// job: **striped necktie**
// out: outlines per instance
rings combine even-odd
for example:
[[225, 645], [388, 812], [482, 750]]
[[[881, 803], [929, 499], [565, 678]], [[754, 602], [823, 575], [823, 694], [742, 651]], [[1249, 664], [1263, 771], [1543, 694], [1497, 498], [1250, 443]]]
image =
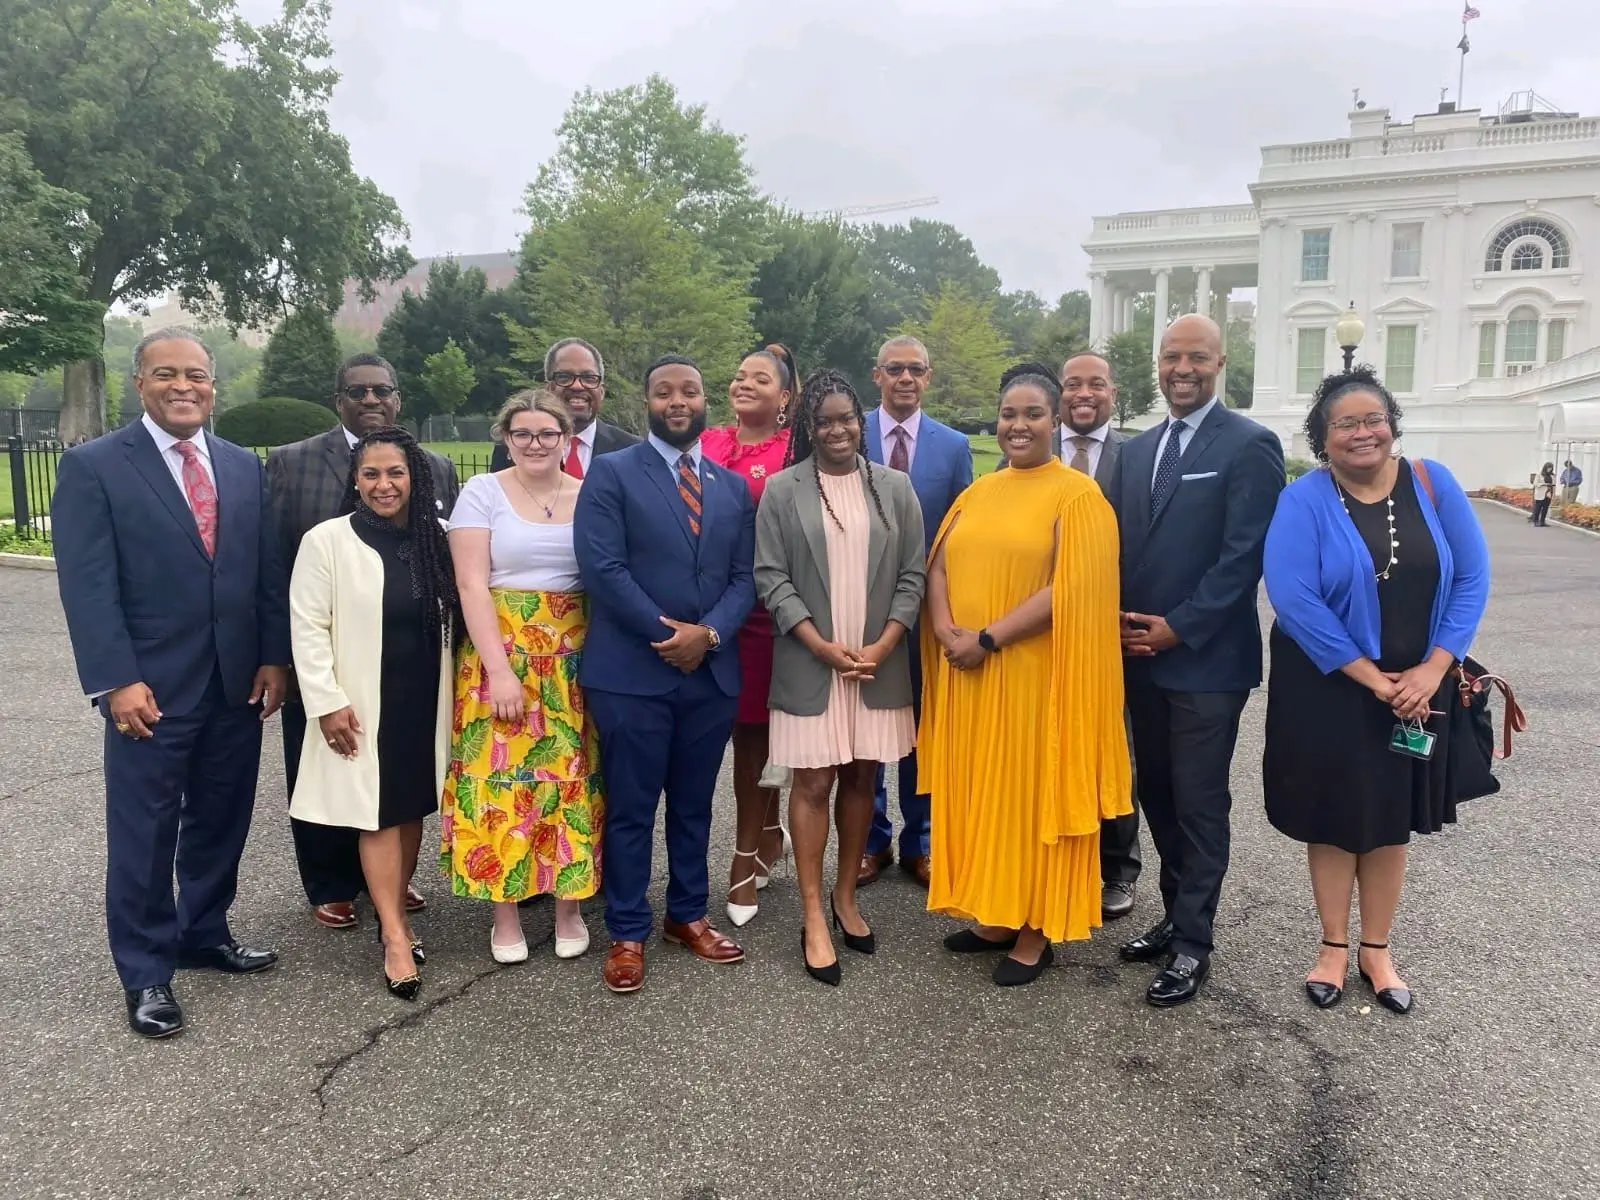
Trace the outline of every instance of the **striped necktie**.
[[702, 486], [692, 458], [687, 452], [680, 456], [677, 466], [677, 484], [679, 493], [688, 510], [689, 524], [693, 535], [698, 538], [701, 528], [702, 504]]

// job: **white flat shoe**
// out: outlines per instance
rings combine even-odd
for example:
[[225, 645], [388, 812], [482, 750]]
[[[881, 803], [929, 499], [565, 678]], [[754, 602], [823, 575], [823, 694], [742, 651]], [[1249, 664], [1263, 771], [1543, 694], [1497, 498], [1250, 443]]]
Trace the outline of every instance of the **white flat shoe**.
[[587, 952], [590, 946], [590, 937], [588, 929], [585, 925], [580, 936], [572, 938], [564, 938], [558, 935], [555, 939], [554, 952], [556, 957], [560, 959], [572, 959], [580, 957]]
[[509, 945], [502, 945], [496, 942], [491, 930], [490, 946], [492, 957], [497, 963], [506, 964], [515, 964], [524, 962], [528, 959], [529, 953], [525, 938], [520, 938], [516, 943]]

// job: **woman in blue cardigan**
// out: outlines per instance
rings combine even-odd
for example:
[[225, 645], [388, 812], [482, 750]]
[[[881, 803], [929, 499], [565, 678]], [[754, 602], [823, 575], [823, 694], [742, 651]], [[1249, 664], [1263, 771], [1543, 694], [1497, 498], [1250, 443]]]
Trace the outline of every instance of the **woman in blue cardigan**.
[[1467, 653], [1485, 608], [1490, 577], [1486, 543], [1466, 495], [1443, 465], [1397, 457], [1400, 408], [1369, 367], [1324, 379], [1305, 423], [1306, 440], [1323, 465], [1282, 492], [1265, 544], [1265, 584], [1277, 618], [1272, 630], [1264, 778], [1267, 815], [1275, 828], [1308, 846], [1310, 874], [1322, 927], [1322, 950], [1304, 986], [1311, 1001], [1323, 1009], [1339, 1002], [1348, 966], [1348, 925], [1352, 892], [1359, 887], [1360, 931], [1358, 970], [1381, 1004], [1397, 1014], [1409, 1011], [1413, 997], [1391, 963], [1388, 944], [1412, 833], [1433, 833], [1456, 820], [1446, 707], [1455, 701], [1454, 665]]

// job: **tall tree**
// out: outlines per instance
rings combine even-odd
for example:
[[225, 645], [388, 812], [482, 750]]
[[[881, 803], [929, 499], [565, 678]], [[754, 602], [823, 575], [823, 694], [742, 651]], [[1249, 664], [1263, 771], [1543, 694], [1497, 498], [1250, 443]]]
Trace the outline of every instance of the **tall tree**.
[[1129, 421], [1150, 411], [1156, 402], [1157, 394], [1151, 358], [1151, 334], [1137, 330], [1130, 330], [1112, 336], [1107, 340], [1103, 353], [1111, 368], [1118, 391], [1114, 417], [1119, 427], [1126, 426]]
[[[76, 225], [96, 231], [75, 258], [86, 299], [107, 307], [176, 290], [189, 310], [239, 326], [267, 323], [287, 307], [333, 309], [352, 276], [368, 291], [375, 280], [399, 277], [412, 260], [396, 242], [406, 232], [394, 202], [351, 168], [347, 144], [329, 128], [326, 107], [337, 78], [326, 33], [331, 0], [285, 0], [278, 20], [255, 26], [238, 16], [234, 0], [0, 0], [0, 108], [8, 125], [21, 131], [34, 165], [47, 183], [82, 197]], [[101, 431], [104, 415], [103, 374], [98, 353], [67, 365], [61, 436], [72, 441]]]
[[860, 386], [866, 386], [879, 340], [869, 321], [871, 279], [862, 264], [859, 248], [838, 221], [810, 219], [794, 212], [778, 213], [773, 225], [774, 253], [758, 268], [751, 289], [756, 301], [753, 321], [759, 340], [782, 342], [792, 350], [804, 370], [827, 365], [844, 372]]
[[435, 411], [447, 415], [457, 412], [466, 401], [476, 382], [476, 376], [462, 348], [452, 339], [447, 341], [442, 350], [429, 356], [425, 361], [421, 379], [421, 384]]
[[1032, 349], [1039, 339], [1044, 325], [1051, 314], [1048, 305], [1033, 291], [1000, 292], [994, 301], [994, 323], [1006, 337], [1013, 353], [1019, 356], [1031, 356]]
[[907, 225], [870, 225], [860, 232], [864, 260], [873, 277], [873, 307], [871, 317], [875, 329], [885, 332], [921, 315], [947, 284], [956, 286], [974, 300], [994, 299], [1001, 283], [998, 274], [980, 260], [970, 240], [949, 223], [914, 218]]
[[1248, 320], [1230, 320], [1227, 327], [1225, 379], [1226, 401], [1229, 406], [1239, 409], [1250, 409], [1253, 403], [1255, 346], [1253, 328]]
[[661, 75], [651, 75], [645, 83], [604, 92], [588, 88], [576, 95], [557, 130], [558, 148], [525, 191], [525, 208], [532, 221], [531, 235], [535, 252], [543, 233], [573, 213], [593, 179], [635, 185], [643, 197], [668, 209], [674, 223], [693, 233], [731, 273], [749, 272], [764, 254], [765, 201], [759, 195], [743, 151], [743, 139], [707, 119], [705, 105], [683, 105], [674, 86]]
[[991, 418], [1000, 376], [1011, 359], [1010, 346], [993, 321], [993, 299], [976, 299], [955, 284], [947, 282], [932, 301], [925, 318], [907, 323], [896, 331], [918, 337], [926, 345], [933, 374], [924, 402], [932, 416], [972, 428]]
[[514, 293], [489, 289], [485, 273], [479, 268], [462, 268], [458, 261], [447, 258], [430, 263], [427, 287], [421, 296], [406, 291], [385, 321], [377, 339], [377, 351], [394, 364], [407, 397], [406, 413], [420, 418], [435, 411], [421, 382], [425, 361], [452, 341], [460, 348], [473, 371], [475, 383], [463, 407], [471, 412], [497, 411], [507, 395], [510, 342], [501, 316], [520, 312]]
[[333, 395], [335, 376], [340, 361], [340, 346], [326, 312], [312, 308], [291, 313], [274, 331], [265, 348], [257, 387], [259, 395], [266, 397], [285, 396], [334, 408]]
[[752, 304], [744, 276], [731, 274], [719, 257], [678, 222], [671, 203], [633, 179], [594, 181], [572, 197], [567, 215], [541, 231], [542, 251], [522, 282], [535, 320], [531, 326], [508, 319], [513, 361], [521, 366], [525, 382], [538, 379], [546, 346], [561, 337], [579, 334], [599, 346], [607, 361], [609, 418], [638, 430], [645, 426], [639, 393], [642, 371], [655, 356], [668, 351], [689, 354], [704, 366], [709, 394], [720, 396], [753, 335], [749, 321]]

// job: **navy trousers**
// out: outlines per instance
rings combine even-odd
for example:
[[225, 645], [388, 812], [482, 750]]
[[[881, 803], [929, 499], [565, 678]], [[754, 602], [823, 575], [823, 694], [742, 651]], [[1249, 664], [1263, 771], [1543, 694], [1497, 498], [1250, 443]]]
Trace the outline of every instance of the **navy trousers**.
[[657, 806], [665, 793], [665, 839], [668, 858], [667, 919], [687, 924], [706, 916], [708, 898], [707, 858], [714, 790], [736, 711], [737, 698], [724, 695], [704, 664], [672, 692], [661, 696], [639, 696], [586, 688], [585, 698], [599, 737], [606, 798], [602, 878], [608, 931], [613, 940], [646, 941], [654, 923], [648, 899]]
[[147, 741], [124, 736], [107, 719], [104, 756], [107, 806], [107, 923], [111, 952], [124, 988], [136, 989], [170, 982], [180, 950], [213, 947], [231, 939], [226, 914], [236, 895], [238, 867], [252, 818], [263, 730], [258, 706], [227, 704], [219, 675], [214, 675], [202, 701], [191, 713], [163, 716]]
[[[899, 842], [899, 856], [902, 861], [929, 854], [931, 845], [930, 826], [931, 800], [929, 795], [917, 792], [917, 758], [914, 750], [897, 764], [902, 826]], [[879, 854], [893, 842], [893, 825], [889, 815], [885, 766], [880, 764], [876, 772], [873, 820], [866, 848], [868, 854]], [[907, 633], [913, 692], [914, 719], [920, 724], [922, 684], [919, 630], [913, 629]]]

